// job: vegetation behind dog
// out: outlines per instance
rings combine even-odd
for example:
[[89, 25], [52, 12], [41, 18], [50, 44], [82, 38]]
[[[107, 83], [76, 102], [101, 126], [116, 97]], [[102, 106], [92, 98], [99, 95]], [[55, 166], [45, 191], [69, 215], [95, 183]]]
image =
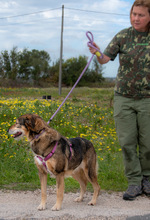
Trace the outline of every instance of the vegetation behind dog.
[[[124, 170], [123, 166], [122, 153], [117, 139], [113, 116], [113, 89], [97, 89], [87, 88], [76, 88], [49, 125], [68, 138], [80, 136], [89, 139], [94, 145], [98, 158], [99, 169], [98, 170], [98, 181], [102, 189], [113, 191], [123, 191], [127, 186], [127, 181], [124, 175]], [[58, 89], [54, 88], [47, 89], [25, 88], [20, 89], [10, 88], [1, 88], [0, 93], [1, 97], [0, 102], [0, 169], [0, 188], [23, 190], [33, 190], [40, 187], [37, 169], [34, 163], [33, 156], [29, 144], [26, 139], [22, 141], [17, 142], [7, 134], [7, 130], [10, 125], [12, 125], [18, 116], [28, 113], [35, 113], [41, 116], [46, 122], [52, 116], [68, 93], [70, 89], [64, 88], [61, 96], [58, 96]], [[79, 188], [78, 182], [71, 178], [67, 178], [65, 181], [65, 188], [66, 192], [71, 191], [76, 192]], [[45, 94], [53, 96], [51, 100], [47, 100], [40, 98]], [[48, 178], [48, 185], [55, 185], [55, 179]], [[91, 184], [88, 184], [88, 190], [92, 190]]]

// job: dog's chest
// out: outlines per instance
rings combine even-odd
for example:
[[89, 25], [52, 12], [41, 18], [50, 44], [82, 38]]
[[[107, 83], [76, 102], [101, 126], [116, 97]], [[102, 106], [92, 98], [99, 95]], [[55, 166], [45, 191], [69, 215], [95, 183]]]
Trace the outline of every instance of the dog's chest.
[[43, 162], [41, 158], [40, 160], [37, 155], [36, 157], [35, 155], [34, 160], [35, 158], [35, 162], [37, 166], [37, 168], [40, 170], [38, 171], [43, 170], [48, 173], [49, 173], [52, 178], [55, 178], [56, 177], [54, 173], [55, 173], [54, 169], [55, 161], [52, 160], [50, 163], [50, 160], [44, 162], [44, 165], [43, 163], [44, 159]]
[[55, 166], [55, 162], [52, 158], [51, 161], [49, 159], [46, 164], [47, 166], [48, 172], [52, 178], [55, 178], [56, 177], [54, 168]]

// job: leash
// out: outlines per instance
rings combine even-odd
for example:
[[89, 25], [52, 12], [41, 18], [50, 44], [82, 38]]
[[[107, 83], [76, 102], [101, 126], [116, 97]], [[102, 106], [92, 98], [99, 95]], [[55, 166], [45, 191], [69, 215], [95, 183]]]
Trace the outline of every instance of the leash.
[[[86, 35], [89, 40], [90, 41], [86, 44], [90, 47], [94, 47], [92, 48], [96, 49], [96, 53], [92, 55], [89, 61], [83, 70], [79, 77], [70, 91], [66, 97], [56, 111], [52, 116], [47, 123], [48, 124], [49, 124], [60, 109], [74, 89], [80, 80], [83, 75], [90, 64], [95, 54], [101, 58], [103, 58], [103, 56], [102, 52], [93, 45], [94, 39], [93, 35], [89, 30], [88, 32], [87, 30]], [[46, 161], [52, 157], [55, 152], [55, 151], [57, 147], [58, 143], [57, 141], [52, 151], [44, 158], [43, 158], [40, 156], [36, 155], [35, 158], [38, 162], [39, 164], [41, 163], [45, 168], [47, 172], [50, 172], [47, 167], [46, 162]], [[72, 157], [72, 144], [70, 144], [70, 159], [69, 157], [70, 161]], [[44, 131], [45, 133], [45, 129], [43, 129], [40, 134], [36, 135], [34, 139], [38, 138], [41, 134], [43, 134]]]
[[[89, 61], [83, 70], [79, 77], [70, 91], [61, 104], [56, 111], [52, 116], [47, 123], [48, 124], [49, 124], [58, 112], [62, 106], [68, 98], [69, 96], [72, 92], [82, 77], [86, 70], [90, 64], [95, 54], [92, 54], [92, 55]], [[86, 35], [89, 40], [90, 41], [86, 44], [90, 47], [94, 47], [92, 48], [96, 49], [96, 53], [99, 53], [95, 55], [97, 55], [101, 58], [103, 58], [103, 55], [101, 51], [93, 45], [94, 39], [93, 35], [89, 30], [88, 32], [87, 30]]]

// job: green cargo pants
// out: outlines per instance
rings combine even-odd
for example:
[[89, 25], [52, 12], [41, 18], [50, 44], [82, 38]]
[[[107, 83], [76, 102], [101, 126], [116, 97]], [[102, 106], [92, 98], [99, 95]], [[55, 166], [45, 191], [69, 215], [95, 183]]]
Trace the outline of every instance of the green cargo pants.
[[114, 116], [116, 129], [119, 142], [122, 148], [124, 164], [125, 168], [125, 174], [128, 180], [129, 185], [140, 185], [143, 175], [150, 176], [150, 98], [145, 98], [136, 100], [131, 98], [127, 98], [122, 96], [114, 96]]

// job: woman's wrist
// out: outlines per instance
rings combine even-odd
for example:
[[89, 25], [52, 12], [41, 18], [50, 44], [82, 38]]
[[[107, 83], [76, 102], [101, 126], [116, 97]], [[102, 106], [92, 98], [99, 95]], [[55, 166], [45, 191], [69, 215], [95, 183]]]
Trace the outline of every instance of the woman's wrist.
[[97, 57], [101, 57], [101, 53], [98, 51], [96, 51], [95, 54]]

